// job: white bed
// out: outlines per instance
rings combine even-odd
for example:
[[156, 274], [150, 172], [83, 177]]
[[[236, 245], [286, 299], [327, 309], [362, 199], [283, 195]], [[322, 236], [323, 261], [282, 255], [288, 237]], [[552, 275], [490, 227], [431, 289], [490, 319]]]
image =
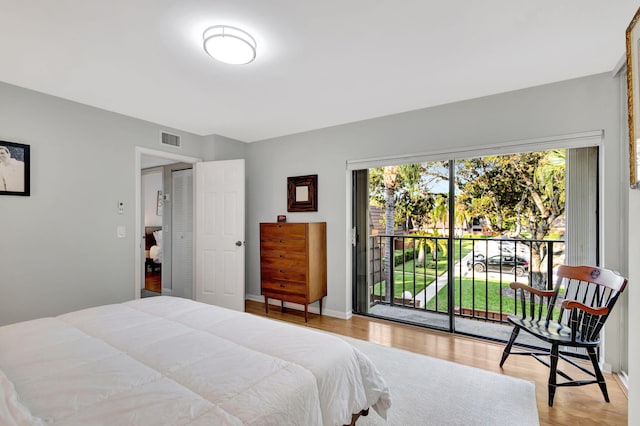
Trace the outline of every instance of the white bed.
[[372, 406], [383, 418], [390, 405], [389, 391], [378, 371], [365, 355], [341, 339], [305, 328], [179, 298], [160, 296], [78, 311], [52, 318], [44, 318], [0, 327], [0, 425], [43, 424], [68, 425], [234, 425], [239, 424], [272, 425], [349, 425], [353, 414]]
[[163, 256], [163, 231], [161, 226], [145, 226], [145, 238], [146, 266], [148, 269], [153, 270], [161, 267]]

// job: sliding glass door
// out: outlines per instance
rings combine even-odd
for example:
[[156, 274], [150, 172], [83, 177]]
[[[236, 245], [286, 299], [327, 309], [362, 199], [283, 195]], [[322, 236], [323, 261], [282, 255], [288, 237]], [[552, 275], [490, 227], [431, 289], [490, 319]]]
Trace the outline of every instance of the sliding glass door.
[[450, 228], [456, 225], [450, 219], [450, 186], [451, 182], [449, 162], [407, 164], [353, 171], [354, 277], [354, 311], [360, 313], [448, 330], [452, 328], [452, 310], [447, 293], [450, 268], [459, 261], [459, 253], [450, 250], [452, 233]]
[[554, 270], [559, 264], [597, 264], [598, 228], [597, 195], [597, 147], [562, 149], [384, 166], [353, 171], [353, 311], [357, 313], [501, 340], [507, 339], [510, 328], [505, 326], [507, 316], [519, 311], [508, 283], [516, 281], [542, 289], [553, 286]]

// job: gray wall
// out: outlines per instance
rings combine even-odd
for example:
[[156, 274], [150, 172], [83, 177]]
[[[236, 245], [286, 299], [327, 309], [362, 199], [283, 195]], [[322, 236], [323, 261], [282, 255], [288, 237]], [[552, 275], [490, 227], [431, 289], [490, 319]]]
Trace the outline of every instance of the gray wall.
[[[629, 295], [630, 325], [637, 323], [640, 300], [632, 285], [640, 275], [637, 264], [640, 234], [635, 215], [640, 197], [632, 191], [629, 212], [625, 208], [628, 194], [626, 177], [625, 138], [620, 135], [622, 96], [617, 83], [608, 73], [494, 96], [299, 134], [247, 145], [219, 136], [202, 137], [0, 83], [0, 139], [32, 145], [32, 197], [0, 197], [0, 325], [102, 304], [127, 300], [133, 297], [134, 259], [134, 180], [139, 172], [134, 169], [134, 146], [163, 150], [158, 143], [160, 129], [182, 135], [182, 154], [210, 160], [247, 157], [247, 295], [259, 298], [259, 275], [258, 222], [275, 220], [277, 214], [287, 214], [289, 221], [328, 221], [328, 256], [329, 294], [325, 306], [333, 315], [344, 316], [350, 313], [347, 262], [347, 185], [346, 160], [445, 150], [600, 129], [605, 129], [605, 142], [600, 154], [604, 157], [603, 220], [605, 238], [602, 249], [604, 266], [627, 272], [627, 260], [632, 265]], [[315, 213], [286, 213], [286, 177], [318, 173], [319, 177], [319, 211]], [[614, 326], [607, 329], [607, 360], [616, 369], [620, 341]], [[636, 354], [640, 349], [637, 333], [630, 335], [629, 354]], [[116, 239], [116, 225], [127, 226], [127, 238]], [[640, 366], [630, 355], [630, 375], [639, 374]], [[627, 240], [626, 215], [630, 220], [629, 250], [618, 242]], [[116, 213], [117, 200], [125, 201], [125, 215]], [[630, 390], [635, 399], [640, 392], [637, 382]], [[608, 324], [617, 324], [613, 317]]]
[[203, 160], [225, 160], [242, 159], [246, 157], [247, 148], [247, 144], [236, 140], [217, 135], [212, 135], [204, 137], [203, 150]]
[[[328, 294], [325, 306], [328, 313], [345, 317], [351, 313], [347, 242], [347, 182], [346, 161], [350, 160], [447, 150], [466, 149], [470, 147], [604, 129], [605, 140], [601, 154], [605, 162], [601, 172], [604, 176], [603, 226], [606, 237], [602, 244], [603, 265], [618, 270], [626, 270], [626, 250], [618, 243], [625, 232], [618, 219], [627, 214], [620, 209], [627, 190], [621, 183], [624, 175], [622, 147], [625, 142], [620, 136], [620, 98], [617, 79], [607, 73], [482, 98], [268, 140], [250, 144], [247, 154], [248, 184], [247, 257], [247, 295], [259, 300], [260, 290], [259, 255], [259, 222], [274, 221], [278, 214], [286, 214], [289, 222], [327, 221], [328, 246]], [[286, 177], [318, 173], [318, 213], [286, 213]], [[617, 369], [619, 357], [617, 329], [612, 329], [607, 336], [607, 360]]]
[[[640, 209], [640, 190], [631, 190], [629, 196], [629, 281], [627, 293], [629, 300], [629, 316], [628, 320], [629, 334], [628, 350], [629, 368], [629, 401], [640, 401], [640, 356], [640, 334], [638, 331], [638, 324], [640, 324], [640, 221], [638, 220]], [[640, 404], [634, 403], [629, 403], [629, 408], [628, 419], [640, 419]], [[630, 425], [634, 423], [629, 421]]]
[[[0, 196], [0, 324], [58, 314], [80, 308], [128, 300], [134, 297], [134, 184], [137, 173], [134, 162], [134, 146], [163, 150], [159, 143], [160, 131], [165, 130], [181, 135], [183, 145], [180, 154], [201, 157], [204, 138], [183, 132], [5, 84], [0, 82], [0, 140], [29, 144], [31, 148], [31, 197]], [[126, 225], [127, 238], [117, 239], [115, 230], [117, 225]], [[117, 200], [125, 201], [124, 215], [117, 215]]]

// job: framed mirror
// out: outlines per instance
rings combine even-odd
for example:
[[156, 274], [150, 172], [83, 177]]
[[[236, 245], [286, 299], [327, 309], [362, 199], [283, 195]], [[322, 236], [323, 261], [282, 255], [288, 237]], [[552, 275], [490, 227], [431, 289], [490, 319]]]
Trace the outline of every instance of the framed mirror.
[[287, 177], [287, 212], [310, 212], [318, 210], [317, 201], [317, 175], [306, 175], [308, 176]]

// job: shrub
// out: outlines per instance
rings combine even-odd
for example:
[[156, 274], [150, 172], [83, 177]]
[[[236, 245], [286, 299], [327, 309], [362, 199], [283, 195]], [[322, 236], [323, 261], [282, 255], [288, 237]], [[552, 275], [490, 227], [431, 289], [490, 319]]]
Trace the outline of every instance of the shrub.
[[399, 251], [394, 254], [394, 266], [398, 266], [403, 264], [410, 260], [413, 260], [417, 255], [415, 249], [411, 248], [413, 249], [407, 249], [403, 251]]

